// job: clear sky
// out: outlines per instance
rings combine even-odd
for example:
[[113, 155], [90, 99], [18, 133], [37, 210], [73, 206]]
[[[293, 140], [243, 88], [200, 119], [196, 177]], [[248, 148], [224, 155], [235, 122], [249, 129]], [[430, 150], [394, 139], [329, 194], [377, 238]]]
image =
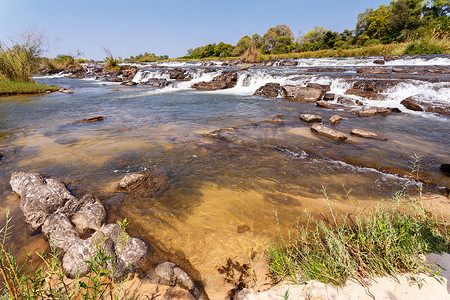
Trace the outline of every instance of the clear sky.
[[331, 30], [340, 32], [346, 29], [354, 29], [358, 14], [364, 12], [366, 8], [376, 8], [382, 4], [389, 4], [389, 0], [262, 0], [250, 0], [206, 1], [202, 0], [180, 1], [160, 0], [156, 1], [132, 0], [125, 1], [99, 0], [0, 0], [0, 40], [8, 39], [27, 29], [36, 28], [46, 36], [48, 41], [46, 56], [53, 57], [59, 54], [76, 54], [78, 50], [84, 53], [85, 58], [101, 59], [105, 57], [102, 47], [108, 47], [114, 56], [120, 56], [124, 58], [146, 52], [173, 57], [185, 56], [188, 49], [211, 43], [227, 42], [234, 45], [242, 36], [257, 33], [262, 35], [271, 27], [281, 24], [287, 24], [296, 36], [301, 32], [305, 34], [315, 25], [323, 26]]

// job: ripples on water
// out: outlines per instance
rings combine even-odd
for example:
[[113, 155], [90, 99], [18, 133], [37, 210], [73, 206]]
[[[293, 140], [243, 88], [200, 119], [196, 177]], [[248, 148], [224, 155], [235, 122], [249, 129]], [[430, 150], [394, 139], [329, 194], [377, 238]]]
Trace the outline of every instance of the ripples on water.
[[[241, 71], [237, 88], [216, 92], [198, 92], [189, 88], [192, 82], [183, 82], [162, 90], [143, 86], [127, 87], [90, 80], [59, 78], [38, 78], [39, 82], [53, 84], [73, 90], [73, 95], [60, 94], [5, 97], [0, 100], [0, 151], [4, 156], [1, 162], [0, 192], [4, 199], [2, 207], [17, 207], [19, 199], [11, 194], [8, 182], [11, 172], [18, 170], [43, 173], [63, 181], [78, 196], [89, 192], [101, 198], [109, 205], [112, 217], [126, 217], [131, 220], [131, 230], [156, 243], [161, 243], [169, 253], [179, 253], [212, 285], [223, 279], [216, 269], [230, 258], [245, 262], [252, 249], [261, 253], [277, 235], [274, 211], [278, 212], [283, 231], [293, 227], [298, 216], [306, 209], [317, 215], [328, 211], [322, 192], [323, 185], [339, 211], [352, 212], [356, 207], [388, 197], [405, 185], [412, 191], [416, 186], [395, 173], [406, 174], [410, 167], [409, 161], [414, 153], [421, 156], [421, 171], [426, 178], [438, 186], [449, 186], [449, 178], [439, 172], [439, 164], [449, 161], [450, 137], [450, 118], [426, 113], [393, 114], [368, 118], [357, 118], [349, 112], [318, 109], [314, 103], [299, 103], [276, 99], [267, 99], [251, 96], [257, 88], [269, 82], [305, 84], [311, 82], [331, 84], [331, 92], [342, 95], [351, 85], [346, 79], [317, 75], [300, 75], [294, 69], [257, 68]], [[169, 173], [170, 183], [168, 190], [151, 199], [137, 199], [116, 204], [113, 194], [117, 181], [126, 174], [160, 167]], [[353, 137], [344, 143], [333, 142], [312, 134], [308, 125], [298, 120], [300, 112], [319, 114], [326, 120], [338, 112], [345, 120], [336, 128], [348, 133], [353, 127], [376, 131], [384, 140], [369, 140]], [[450, 99], [448, 81], [435, 83], [408, 80], [385, 92], [388, 100], [377, 102], [361, 99], [371, 105], [398, 107], [401, 100], [412, 94], [433, 100], [446, 101]], [[166, 77], [163, 70], [149, 69], [138, 74], [135, 80], [143, 82], [145, 78]], [[368, 62], [359, 59], [351, 64], [338, 60], [322, 60], [323, 66], [333, 62], [335, 66], [358, 66]], [[72, 125], [73, 121], [98, 115], [106, 117], [102, 122]], [[204, 74], [201, 69], [193, 72], [194, 82], [212, 78], [219, 72]], [[218, 128], [235, 128], [222, 134], [222, 140], [203, 135]], [[284, 126], [260, 122], [283, 113]], [[251, 230], [238, 234], [238, 227], [246, 224]], [[300, 60], [299, 64], [307, 64], [308, 60]]]

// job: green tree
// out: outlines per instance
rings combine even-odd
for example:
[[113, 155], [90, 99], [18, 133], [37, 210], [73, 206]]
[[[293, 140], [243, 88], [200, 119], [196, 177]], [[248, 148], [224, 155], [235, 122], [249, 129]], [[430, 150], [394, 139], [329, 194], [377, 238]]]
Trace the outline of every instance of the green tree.
[[239, 56], [243, 54], [253, 43], [252, 38], [246, 35], [240, 39], [234, 48], [233, 55], [234, 56]]
[[264, 53], [286, 53], [290, 52], [292, 47], [294, 43], [294, 37], [292, 32], [290, 28], [286, 25], [278, 25], [271, 28], [263, 35], [262, 40], [262, 44], [261, 48]]

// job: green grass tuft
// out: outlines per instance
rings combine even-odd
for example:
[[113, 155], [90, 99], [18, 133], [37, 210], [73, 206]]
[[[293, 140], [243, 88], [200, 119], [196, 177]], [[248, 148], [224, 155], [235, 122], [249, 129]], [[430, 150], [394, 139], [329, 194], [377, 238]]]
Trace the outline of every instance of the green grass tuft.
[[32, 82], [25, 82], [5, 80], [0, 80], [0, 95], [8, 95], [25, 94], [29, 94], [44, 93], [48, 91], [57, 91], [59, 88], [55, 86], [50, 86], [36, 83]]
[[418, 261], [422, 254], [448, 252], [450, 248], [450, 239], [449, 230], [432, 218], [422, 207], [420, 201], [407, 203], [408, 208], [414, 207], [413, 211], [400, 208], [401, 201], [395, 207], [379, 204], [374, 211], [357, 215], [353, 218], [342, 216], [342, 221], [337, 221], [338, 216], [332, 211], [332, 204], [328, 202], [332, 220], [328, 223], [322, 220], [314, 220], [310, 214], [306, 213], [307, 225], [298, 224], [293, 233], [286, 239], [280, 232], [280, 241], [276, 244], [271, 246], [267, 252], [270, 275], [275, 283], [288, 278], [297, 283], [310, 280], [316, 280], [337, 285], [344, 285], [348, 278], [353, 278], [364, 284], [368, 278], [387, 276], [393, 276], [397, 274], [426, 272], [432, 274], [430, 267]]

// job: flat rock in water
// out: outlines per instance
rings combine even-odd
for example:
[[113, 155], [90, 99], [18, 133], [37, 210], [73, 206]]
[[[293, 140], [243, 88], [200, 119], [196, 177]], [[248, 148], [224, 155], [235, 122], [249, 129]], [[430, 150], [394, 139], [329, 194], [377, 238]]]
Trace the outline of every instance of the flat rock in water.
[[335, 125], [341, 122], [342, 121], [342, 117], [341, 117], [338, 115], [333, 115], [328, 122], [331, 125]]
[[322, 117], [320, 116], [309, 114], [302, 114], [301, 116], [300, 114], [300, 119], [306, 122], [311, 123], [316, 122], [320, 122], [322, 121]]
[[360, 117], [364, 117], [373, 116], [377, 114], [390, 114], [390, 110], [387, 108], [377, 107], [374, 107], [370, 108], [364, 108], [359, 110], [353, 111], [353, 115], [354, 114]]
[[263, 122], [265, 123], [269, 123], [279, 125], [284, 125], [284, 121], [280, 118], [278, 117], [276, 118], [268, 119]]
[[282, 87], [285, 95], [285, 98], [291, 100], [301, 102], [314, 102], [320, 100], [323, 94], [323, 92], [321, 88], [317, 88], [297, 86], [290, 85], [286, 85]]
[[137, 83], [133, 81], [129, 80], [131, 81], [126, 81], [121, 83], [121, 85], [128, 86], [132, 86], [137, 85]]
[[390, 74], [392, 73], [392, 69], [391, 68], [383, 67], [371, 67], [365, 66], [357, 69], [357, 73], [370, 74]]
[[318, 89], [322, 90], [323, 95], [324, 94], [329, 91], [330, 91], [330, 85], [321, 84], [315, 83], [309, 83], [308, 82], [307, 87], [311, 88]]
[[347, 136], [343, 133], [327, 127], [316, 123], [311, 126], [311, 130], [315, 133], [322, 136], [335, 140], [339, 141], [343, 141], [347, 139]]
[[95, 117], [83, 119], [75, 122], [71, 124], [79, 124], [95, 122], [101, 121], [105, 119], [105, 117], [101, 116], [95, 116]]
[[378, 135], [375, 133], [370, 131], [359, 129], [352, 129], [351, 132], [351, 134], [359, 137], [368, 138], [378, 138]]

